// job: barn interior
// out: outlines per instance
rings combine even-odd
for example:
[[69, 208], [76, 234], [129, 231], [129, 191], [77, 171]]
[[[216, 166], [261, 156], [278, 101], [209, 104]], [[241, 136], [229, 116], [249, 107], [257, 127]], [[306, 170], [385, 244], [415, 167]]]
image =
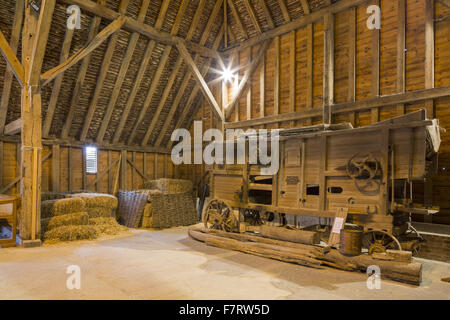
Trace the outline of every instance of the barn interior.
[[[450, 0], [129, 0], [1, 0], [0, 7], [0, 263], [0, 299], [450, 299], [450, 134], [450, 51]], [[211, 141], [241, 128], [233, 143], [245, 136], [244, 163], [209, 163], [192, 153], [207, 151]], [[280, 159], [278, 171], [262, 174], [263, 163], [251, 163], [251, 135], [266, 130], [271, 132], [269, 150]], [[81, 284], [69, 286], [68, 275], [81, 273]], [[182, 145], [181, 134], [192, 139]], [[366, 191], [366, 185], [376, 185], [376, 190]], [[218, 148], [209, 154], [218, 157]]]

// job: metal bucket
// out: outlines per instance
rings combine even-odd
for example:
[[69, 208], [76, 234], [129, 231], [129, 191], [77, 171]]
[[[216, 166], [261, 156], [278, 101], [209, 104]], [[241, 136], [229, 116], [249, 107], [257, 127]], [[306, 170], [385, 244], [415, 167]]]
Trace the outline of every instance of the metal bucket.
[[340, 237], [339, 252], [344, 255], [355, 256], [361, 254], [362, 245], [362, 241], [363, 231], [355, 229], [342, 229], [340, 233]]

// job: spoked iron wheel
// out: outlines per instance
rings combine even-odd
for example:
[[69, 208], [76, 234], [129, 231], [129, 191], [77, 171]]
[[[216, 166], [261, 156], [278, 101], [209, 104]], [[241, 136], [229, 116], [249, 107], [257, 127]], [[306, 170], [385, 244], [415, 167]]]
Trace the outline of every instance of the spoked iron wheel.
[[362, 243], [362, 247], [369, 250], [369, 254], [375, 253], [382, 253], [389, 249], [396, 250], [402, 250], [401, 245], [397, 238], [390, 234], [384, 231], [378, 230], [373, 230], [364, 233]]
[[229, 232], [235, 232], [239, 231], [238, 222], [234, 214], [233, 215], [232, 207], [224, 201], [213, 199], [205, 207], [203, 213], [203, 222], [206, 228], [210, 229], [214, 229], [221, 230]]

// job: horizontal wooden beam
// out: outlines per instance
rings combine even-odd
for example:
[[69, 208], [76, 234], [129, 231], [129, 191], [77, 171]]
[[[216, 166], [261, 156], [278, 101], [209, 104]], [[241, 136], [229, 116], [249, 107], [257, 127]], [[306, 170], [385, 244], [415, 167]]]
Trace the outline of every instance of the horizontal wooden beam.
[[[121, 144], [107, 144], [109, 143], [100, 144], [90, 141], [84, 142], [68, 139], [58, 139], [42, 139], [42, 145], [52, 145], [57, 144], [66, 147], [82, 148], [88, 145], [97, 147], [98, 149], [105, 150], [118, 151], [125, 150], [130, 151], [143, 152], [165, 154], [169, 154], [172, 152], [167, 148], [146, 146], [148, 147], [132, 146]], [[10, 142], [20, 143], [20, 136], [14, 136], [0, 135], [0, 141]]]
[[17, 79], [21, 87], [23, 87], [25, 82], [25, 74], [23, 66], [16, 56], [13, 50], [10, 46], [3, 33], [0, 30], [0, 53], [2, 54], [6, 61], [8, 65]]
[[370, 1], [368, 0], [341, 0], [331, 5], [296, 19], [291, 22], [265, 32], [257, 36], [242, 42], [236, 46], [223, 51], [224, 54], [232, 54], [253, 46], [265, 40], [273, 38], [297, 29], [302, 28], [312, 23], [322, 20], [325, 15], [330, 14], [335, 14], [346, 10], [352, 7], [356, 7]]
[[[443, 97], [450, 96], [450, 86], [446, 86], [429, 89], [425, 89], [383, 96], [355, 102], [348, 102], [336, 104], [333, 104], [331, 110], [333, 114], [368, 110], [372, 108], [378, 108], [390, 105], [394, 105], [404, 103], [408, 103]], [[321, 117], [323, 112], [323, 108], [316, 108], [306, 110], [269, 116], [236, 122], [225, 123], [225, 129], [231, 129], [256, 126], [273, 123], [296, 120], [314, 117]]]
[[92, 41], [83, 48], [78, 51], [66, 60], [57, 66], [47, 71], [41, 75], [42, 86], [44, 86], [63, 72], [80, 61], [98, 47], [111, 35], [122, 27], [125, 22], [125, 18], [122, 16], [120, 16], [112, 22], [100, 32], [96, 35]]
[[[179, 43], [183, 43], [186, 47], [195, 52], [207, 57], [216, 58], [217, 54], [215, 50], [209, 48], [173, 35], [168, 33], [159, 31], [155, 28], [147, 24], [138, 21], [129, 17], [125, 17], [125, 21], [123, 28], [132, 32], [136, 32], [156, 41], [170, 45], [176, 45]], [[119, 13], [113, 10], [89, 0], [58, 0], [58, 1], [69, 4], [76, 4], [83, 10], [108, 20], [116, 20], [120, 15]]]
[[18, 119], [6, 125], [4, 129], [4, 134], [7, 135], [14, 135], [21, 132], [22, 126], [23, 125], [22, 120], [21, 118]]

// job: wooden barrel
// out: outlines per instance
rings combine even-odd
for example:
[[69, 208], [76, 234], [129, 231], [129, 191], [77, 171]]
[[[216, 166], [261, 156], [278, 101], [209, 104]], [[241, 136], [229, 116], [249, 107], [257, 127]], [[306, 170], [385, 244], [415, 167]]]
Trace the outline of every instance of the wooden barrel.
[[361, 254], [362, 242], [363, 231], [354, 229], [342, 229], [340, 233], [340, 238], [339, 251], [341, 254], [353, 256]]

